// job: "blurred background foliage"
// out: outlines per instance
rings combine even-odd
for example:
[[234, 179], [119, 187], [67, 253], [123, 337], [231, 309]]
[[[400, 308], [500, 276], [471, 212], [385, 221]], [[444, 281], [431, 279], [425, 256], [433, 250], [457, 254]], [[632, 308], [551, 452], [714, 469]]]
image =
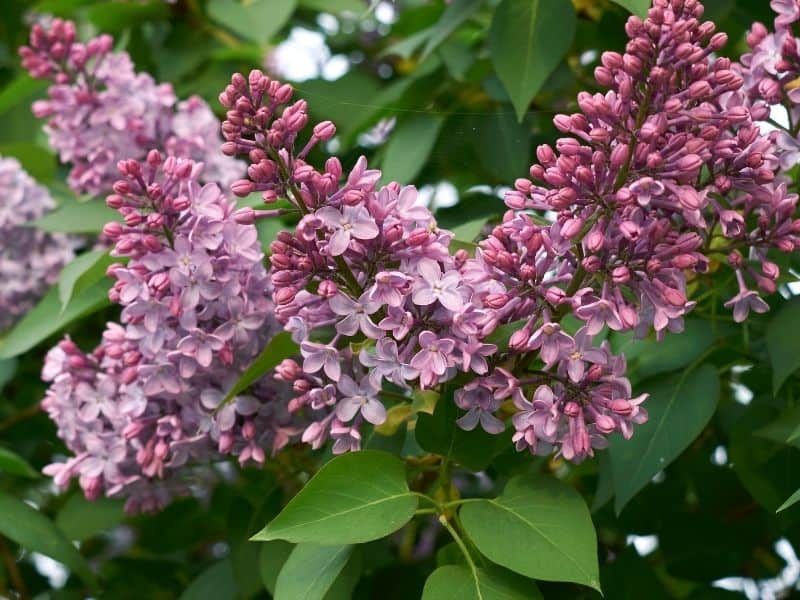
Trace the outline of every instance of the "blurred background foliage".
[[[537, 36], [533, 64], [525, 64], [519, 21], [512, 9], [535, 11], [536, 1], [490, 0], [379, 0], [192, 0], [164, 1], [2, 0], [0, 18], [0, 155], [14, 156], [62, 202], [73, 202], [62, 183], [66, 172], [53, 155], [29, 106], [46, 88], [20, 71], [16, 48], [25, 42], [34, 13], [73, 18], [84, 37], [101, 32], [114, 34], [118, 48], [129, 52], [138, 68], [173, 86], [180, 97], [198, 94], [219, 110], [216, 97], [234, 72], [260, 68], [295, 84], [298, 96], [308, 100], [313, 118], [336, 121], [339, 135], [326, 147], [348, 166], [362, 153], [390, 179], [417, 185], [434, 208], [441, 225], [452, 229], [467, 244], [503, 212], [502, 189], [527, 172], [538, 144], [556, 139], [552, 115], [573, 109], [578, 90], [597, 90], [592, 73], [603, 50], [622, 50], [628, 10], [641, 12], [649, 3], [638, 0], [564, 0]], [[593, 509], [606, 599], [790, 597], [800, 577], [800, 504], [775, 513], [800, 485], [800, 379], [800, 306], [787, 285], [771, 302], [773, 311], [734, 328], [714, 291], [704, 299], [683, 334], [660, 343], [613, 337], [612, 344], [626, 353], [636, 391], [651, 391], [652, 420], [625, 449], [617, 446], [577, 468], [504, 450], [487, 470], [494, 482], [533, 468], [551, 471], [575, 485]], [[88, 504], [77, 491], [58, 496], [38, 471], [63, 449], [49, 420], [36, 409], [45, 389], [38, 379], [42, 356], [60, 323], [56, 323], [21, 357], [0, 362], [0, 511], [6, 537], [0, 537], [0, 591], [22, 584], [29, 598], [81, 598], [85, 592], [79, 575], [86, 560], [102, 583], [98, 598], [267, 598], [290, 546], [282, 542], [251, 544], [246, 539], [279, 510], [298, 482], [285, 473], [313, 471], [314, 458], [303, 452], [288, 452], [265, 471], [222, 469], [226, 480], [209, 497], [176, 501], [159, 515], [123, 518], [120, 503], [111, 499]], [[390, 540], [372, 543], [351, 560], [325, 598], [417, 598], [430, 571], [447, 558], [446, 548], [418, 560], [409, 546], [416, 532], [405, 531]], [[767, 0], [706, 0], [707, 16], [731, 36], [725, 52], [736, 59], [745, 48], [743, 34], [754, 20], [770, 22], [772, 15]], [[80, 346], [93, 347], [113, 310], [104, 307], [67, 328]], [[545, 598], [598, 598], [596, 592], [575, 585], [542, 583]], [[464, 492], [480, 494], [486, 477], [464, 474]], [[40, 534], [29, 541], [8, 533], [15, 521]], [[533, 68], [536, 82], [519, 83], [513, 74]], [[643, 468], [646, 479], [636, 482], [639, 463], [656, 460]], [[14, 499], [23, 498], [41, 511], [28, 511]], [[730, 281], [713, 281], [712, 290], [732, 285]], [[46, 556], [71, 566], [71, 575]], [[261, 232], [267, 245], [275, 230]], [[68, 541], [78, 541], [79, 556]]]

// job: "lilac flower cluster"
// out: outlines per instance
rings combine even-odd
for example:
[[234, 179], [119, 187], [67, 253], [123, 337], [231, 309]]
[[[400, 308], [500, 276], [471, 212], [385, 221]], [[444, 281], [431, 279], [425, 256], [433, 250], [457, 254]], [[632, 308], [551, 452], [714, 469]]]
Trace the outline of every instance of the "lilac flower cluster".
[[[286, 197], [301, 219], [294, 232], [283, 231], [271, 245], [271, 279], [277, 316], [301, 346], [302, 365], [288, 359], [277, 369], [279, 378], [292, 383], [296, 394], [289, 404], [291, 412], [304, 411], [312, 420], [301, 438], [316, 448], [332, 437], [334, 453], [359, 449], [363, 421], [376, 425], [386, 420], [386, 410], [381, 400], [383, 382], [405, 389], [416, 383], [424, 390], [452, 378], [458, 371], [482, 374], [488, 371], [487, 357], [497, 348], [480, 340], [496, 323], [490, 299], [476, 303], [476, 288], [465, 282], [460, 271], [467, 253], [449, 254], [452, 233], [439, 229], [429, 210], [416, 204], [416, 189], [394, 183], [378, 188], [379, 171], [369, 170], [363, 157], [341, 183], [343, 172], [339, 159], [329, 158], [321, 171], [306, 161], [311, 148], [336, 134], [332, 122], [317, 123], [304, 145], [297, 141], [308, 120], [304, 100], [289, 104], [293, 89], [254, 70], [247, 79], [237, 73], [219, 98], [228, 111], [223, 127], [225, 153], [249, 156], [248, 179], [235, 182], [232, 190], [241, 196], [260, 191], [267, 204]], [[253, 219], [282, 212], [278, 210], [250, 212]]]
[[800, 2], [796, 0], [772, 0], [771, 6], [777, 14], [774, 23], [774, 31], [770, 32], [762, 23], [755, 23], [746, 37], [747, 42], [752, 51], [741, 56], [741, 71], [748, 102], [755, 104], [782, 105], [786, 107], [790, 124], [774, 134], [776, 145], [779, 151], [781, 169], [785, 171], [800, 163], [800, 140], [798, 140], [798, 121], [800, 117], [800, 89], [797, 84], [800, 73], [800, 45], [792, 30], [792, 25], [800, 19]]
[[[603, 436], [616, 429], [629, 438], [632, 424], [647, 419], [638, 399], [631, 399], [622, 357], [613, 357], [604, 346], [595, 347], [591, 339], [605, 327], [615, 331], [634, 331], [641, 337], [653, 329], [659, 338], [667, 331], [682, 331], [684, 315], [696, 304], [687, 296], [687, 281], [708, 271], [711, 260], [726, 259], [735, 271], [740, 290], [728, 303], [737, 321], [768, 308], [748, 280], [767, 293], [774, 293], [778, 267], [766, 258], [769, 248], [790, 252], [797, 247], [800, 222], [793, 221], [798, 198], [775, 180], [776, 148], [753, 121], [764, 119], [766, 107], [746, 103], [741, 92], [743, 80], [728, 59], [711, 57], [727, 40], [710, 22], [701, 22], [704, 7], [696, 0], [655, 0], [646, 20], [631, 16], [625, 28], [630, 39], [623, 54], [605, 52], [594, 76], [607, 93], [578, 95], [579, 113], [555, 116], [555, 127], [571, 136], [537, 148], [538, 163], [530, 167], [530, 179], [518, 179], [505, 199], [509, 210], [465, 269], [469, 284], [483, 283], [508, 300], [496, 313], [503, 321], [524, 323], [510, 338], [510, 349], [523, 354], [519, 364], [529, 364], [525, 354], [535, 350], [556, 385], [541, 384], [528, 401], [523, 393], [482, 383], [462, 405], [494, 411], [503, 397], [512, 396], [519, 411], [514, 418], [517, 445], [546, 453], [554, 443], [567, 459], [578, 460], [605, 444]], [[557, 321], [570, 313], [585, 323], [574, 337], [564, 332]], [[555, 214], [552, 223], [541, 214]]]
[[20, 49], [23, 65], [34, 78], [52, 81], [47, 100], [34, 102], [33, 111], [37, 117], [49, 119], [45, 128], [51, 145], [58, 153], [62, 162], [72, 165], [68, 183], [74, 191], [95, 196], [109, 193], [117, 176], [116, 163], [123, 159], [143, 159], [149, 149], [155, 147], [178, 156], [208, 163], [202, 181], [215, 181], [225, 186], [242, 175], [243, 165], [219, 153], [218, 122], [205, 102], [196, 96], [179, 105], [170, 84], [156, 84], [151, 75], [136, 72], [127, 52], [112, 52], [113, 39], [105, 34], [84, 43], [77, 42], [75, 26], [72, 22], [54, 18], [46, 28], [39, 24], [32, 28], [29, 45]]
[[55, 207], [55, 203], [50, 196], [46, 188], [38, 184], [23, 169], [16, 159], [0, 157], [0, 247], [0, 331], [5, 330], [30, 309], [58, 278], [61, 268], [73, 258], [74, 241], [64, 235], [46, 233], [24, 225], [43, 216]]
[[83, 353], [67, 338], [47, 355], [42, 378], [52, 383], [43, 404], [74, 457], [45, 469], [63, 487], [75, 476], [89, 499], [102, 494], [128, 496], [128, 511], [151, 510], [161, 506], [173, 494], [185, 491], [187, 466], [235, 455], [241, 463], [264, 463], [266, 450], [276, 452], [297, 432], [283, 402], [277, 401], [278, 386], [262, 381], [229, 403], [222, 403], [225, 395], [278, 327], [270, 316], [269, 281], [254, 225], [240, 224], [233, 204], [215, 184], [198, 185], [201, 165], [171, 156], [163, 160], [158, 151], [152, 150], [143, 165], [135, 160], [120, 161], [121, 178], [106, 202], [122, 214], [125, 222], [107, 224], [103, 233], [116, 244], [111, 254], [129, 259], [108, 269], [115, 282], [109, 297], [122, 306], [121, 324], [109, 323], [100, 346], [89, 354]]

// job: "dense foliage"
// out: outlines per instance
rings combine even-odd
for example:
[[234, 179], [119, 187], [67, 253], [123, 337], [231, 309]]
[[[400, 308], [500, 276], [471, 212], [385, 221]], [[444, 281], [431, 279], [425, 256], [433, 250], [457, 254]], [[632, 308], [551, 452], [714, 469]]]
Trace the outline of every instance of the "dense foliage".
[[800, 0], [409, 0], [365, 3], [359, 0], [8, 0], [0, 10], [0, 453], [0, 595], [21, 598], [480, 598], [484, 599], [789, 597], [798, 586], [800, 416], [794, 397], [800, 391], [797, 172], [800, 151], [800, 46], [793, 29], [800, 20]]

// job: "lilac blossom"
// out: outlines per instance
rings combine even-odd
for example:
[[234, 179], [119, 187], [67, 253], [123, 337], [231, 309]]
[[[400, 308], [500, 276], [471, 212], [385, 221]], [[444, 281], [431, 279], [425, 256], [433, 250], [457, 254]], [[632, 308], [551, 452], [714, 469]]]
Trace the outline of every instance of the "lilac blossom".
[[62, 488], [76, 477], [88, 499], [104, 495], [126, 497], [128, 512], [160, 509], [173, 495], [190, 493], [185, 474], [203, 472], [204, 465], [232, 454], [242, 463], [263, 464], [267, 452], [276, 452], [300, 432], [279, 395], [280, 384], [263, 379], [225, 405], [223, 398], [245, 368], [249, 366], [277, 328], [270, 315], [269, 280], [253, 225], [237, 224], [234, 204], [213, 184], [198, 184], [201, 165], [171, 156], [163, 160], [157, 151], [149, 152], [145, 165], [129, 159], [118, 164], [123, 176], [106, 202], [125, 216], [126, 226], [111, 222], [103, 231], [114, 244], [111, 255], [128, 258], [127, 265], [113, 264], [108, 273], [115, 281], [108, 296], [123, 307], [120, 324], [109, 323], [100, 345], [87, 355], [67, 338], [48, 353], [42, 375], [51, 384], [41, 405], [57, 425], [59, 434], [74, 456], [45, 469]]
[[[305, 144], [298, 141], [308, 124], [307, 105], [302, 99], [291, 103], [292, 88], [253, 70], [247, 77], [236, 73], [219, 98], [228, 111], [222, 130], [226, 140], [222, 151], [231, 156], [246, 155], [249, 161], [248, 178], [233, 183], [232, 190], [238, 195], [260, 194], [267, 205], [286, 197], [300, 220], [294, 231], [282, 231], [271, 245], [270, 273], [276, 317], [300, 344], [303, 364], [285, 360], [276, 376], [291, 384], [296, 394], [289, 404], [291, 411], [309, 416], [311, 420], [301, 439], [318, 448], [331, 438], [334, 452], [359, 449], [362, 425], [381, 421], [386, 410], [379, 392], [386, 381], [405, 390], [415, 385], [430, 389], [454, 377], [458, 371], [484, 373], [489, 371], [488, 359], [497, 347], [482, 342], [482, 336], [494, 329], [493, 308], [482, 301], [460, 272], [467, 253], [450, 251], [451, 233], [439, 228], [428, 208], [416, 205], [417, 190], [392, 183], [378, 189], [379, 171], [369, 169], [363, 157], [347, 173], [337, 158], [331, 156], [320, 169], [306, 161], [311, 148], [335, 135], [335, 126], [328, 121], [314, 125]], [[247, 217], [259, 218], [277, 214], [268, 210]]]
[[61, 234], [45, 233], [27, 225], [31, 222], [42, 217], [56, 206], [45, 187], [38, 184], [22, 168], [16, 159], [0, 157], [0, 251], [0, 332], [10, 327], [32, 307], [58, 279], [61, 268], [72, 260], [77, 240]]
[[37, 117], [48, 119], [45, 128], [51, 146], [58, 154], [62, 162], [71, 165], [68, 183], [74, 191], [96, 196], [108, 193], [117, 177], [116, 164], [121, 159], [144, 159], [148, 150], [155, 147], [169, 154], [209, 164], [200, 178], [205, 182], [218, 182], [226, 186], [242, 174], [245, 165], [219, 153], [219, 123], [206, 103], [196, 96], [179, 103], [170, 84], [159, 84], [147, 73], [137, 73], [127, 53], [113, 51], [113, 39], [105, 34], [84, 43], [78, 42], [74, 23], [54, 18], [46, 27], [36, 23], [31, 30], [29, 46], [20, 48], [23, 66], [35, 78], [51, 81], [47, 99], [35, 102], [32, 110]]

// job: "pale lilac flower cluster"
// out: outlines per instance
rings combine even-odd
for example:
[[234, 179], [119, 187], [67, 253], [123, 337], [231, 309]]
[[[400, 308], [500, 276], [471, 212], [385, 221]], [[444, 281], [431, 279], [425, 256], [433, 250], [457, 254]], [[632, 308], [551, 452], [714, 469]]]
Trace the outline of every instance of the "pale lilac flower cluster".
[[269, 279], [254, 225], [238, 223], [234, 205], [215, 184], [199, 185], [200, 164], [170, 156], [165, 160], [153, 149], [144, 164], [131, 160], [119, 162], [122, 178], [106, 202], [124, 216], [124, 223], [108, 223], [103, 233], [116, 244], [111, 254], [129, 259], [108, 269], [115, 282], [109, 297], [122, 306], [121, 324], [109, 323], [100, 346], [86, 355], [67, 339], [48, 354], [42, 377], [52, 383], [42, 406], [58, 426], [59, 434], [75, 456], [63, 463], [51, 464], [46, 470], [63, 487], [75, 476], [89, 499], [102, 494], [127, 496], [130, 512], [161, 507], [170, 494], [185, 490], [188, 465], [218, 460], [224, 455], [237, 456], [240, 463], [264, 463], [266, 451], [276, 452], [297, 432], [278, 394], [278, 386], [263, 380], [225, 405], [223, 397], [277, 329], [269, 296]]
[[[604, 328], [641, 334], [683, 330], [683, 316], [696, 304], [687, 297], [687, 280], [708, 270], [712, 258], [726, 259], [736, 272], [739, 291], [728, 303], [738, 321], [769, 308], [747, 281], [766, 293], [774, 292], [779, 268], [766, 258], [769, 248], [791, 253], [797, 245], [796, 196], [775, 181], [776, 148], [753, 121], [765, 118], [765, 106], [747, 104], [740, 92], [743, 81], [728, 59], [711, 57], [727, 40], [710, 22], [701, 22], [704, 7], [696, 0], [655, 0], [646, 20], [631, 16], [625, 28], [630, 39], [623, 54], [606, 52], [594, 75], [608, 93], [578, 94], [579, 113], [554, 117], [556, 128], [573, 136], [557, 140], [556, 147], [540, 146], [529, 179], [519, 179], [505, 198], [509, 210], [465, 270], [469, 283], [482, 283], [508, 300], [496, 313], [503, 321], [524, 323], [509, 339], [512, 352], [537, 352], [547, 372], [558, 374], [558, 384], [538, 388], [531, 400], [515, 397], [517, 442], [537, 451], [541, 443], [556, 444], [563, 456], [577, 461], [605, 442], [599, 438], [615, 429], [629, 437], [631, 425], [647, 418], [632, 398], [622, 360], [591, 341]], [[568, 313], [585, 322], [573, 338], [557, 322]]]
[[[380, 171], [369, 170], [363, 157], [341, 183], [343, 169], [338, 159], [330, 157], [320, 171], [305, 160], [313, 146], [334, 136], [335, 128], [329, 121], [316, 125], [304, 145], [297, 138], [308, 122], [304, 100], [289, 104], [293, 89], [254, 70], [247, 79], [238, 73], [219, 98], [228, 111], [223, 127], [225, 153], [249, 155], [248, 179], [234, 183], [233, 192], [244, 196], [258, 190], [268, 204], [280, 197], [287, 198], [302, 217], [294, 232], [281, 232], [271, 247], [273, 297], [278, 318], [301, 345], [302, 365], [287, 359], [278, 370], [278, 377], [292, 383], [297, 395], [289, 404], [293, 413], [302, 410], [314, 419], [301, 437], [316, 448], [332, 437], [334, 453], [359, 449], [363, 421], [377, 425], [387, 418], [381, 398], [384, 381], [405, 390], [413, 383], [424, 389], [451, 379], [458, 371], [482, 374], [488, 371], [487, 357], [497, 348], [480, 340], [496, 324], [490, 302], [476, 302], [475, 288], [464, 281], [460, 268], [467, 254], [449, 254], [452, 233], [439, 229], [430, 211], [416, 204], [416, 189], [393, 183], [377, 189]], [[252, 219], [280, 211], [251, 211]]]
[[798, 124], [800, 120], [800, 87], [797, 82], [800, 77], [800, 44], [792, 30], [792, 25], [800, 19], [800, 0], [772, 0], [771, 6], [777, 14], [773, 24], [775, 29], [772, 33], [761, 23], [754, 23], [746, 39], [752, 51], [741, 56], [741, 72], [748, 101], [754, 104], [783, 105], [787, 110], [789, 123], [774, 134], [779, 153], [781, 170], [787, 171], [800, 162], [800, 141], [798, 137]]
[[74, 258], [74, 241], [62, 234], [50, 234], [25, 225], [43, 216], [56, 206], [45, 187], [40, 185], [24, 170], [15, 158], [0, 158], [0, 332], [8, 328], [31, 308], [58, 278], [61, 268]]
[[62, 162], [73, 165], [67, 182], [74, 191], [95, 196], [109, 193], [117, 176], [116, 163], [123, 159], [143, 159], [150, 148], [156, 148], [187, 158], [208, 163], [209, 168], [203, 175], [203, 181], [216, 182], [226, 186], [241, 175], [245, 165], [219, 154], [218, 122], [205, 102], [196, 96], [179, 105], [170, 84], [157, 84], [149, 74], [136, 72], [127, 52], [112, 52], [113, 39], [105, 34], [84, 43], [76, 41], [75, 24], [55, 18], [46, 28], [37, 23], [31, 30], [30, 45], [20, 49], [23, 65], [34, 78], [52, 80], [47, 99], [34, 103], [33, 110], [37, 117], [48, 119], [45, 129], [52, 147], [57, 151]]

